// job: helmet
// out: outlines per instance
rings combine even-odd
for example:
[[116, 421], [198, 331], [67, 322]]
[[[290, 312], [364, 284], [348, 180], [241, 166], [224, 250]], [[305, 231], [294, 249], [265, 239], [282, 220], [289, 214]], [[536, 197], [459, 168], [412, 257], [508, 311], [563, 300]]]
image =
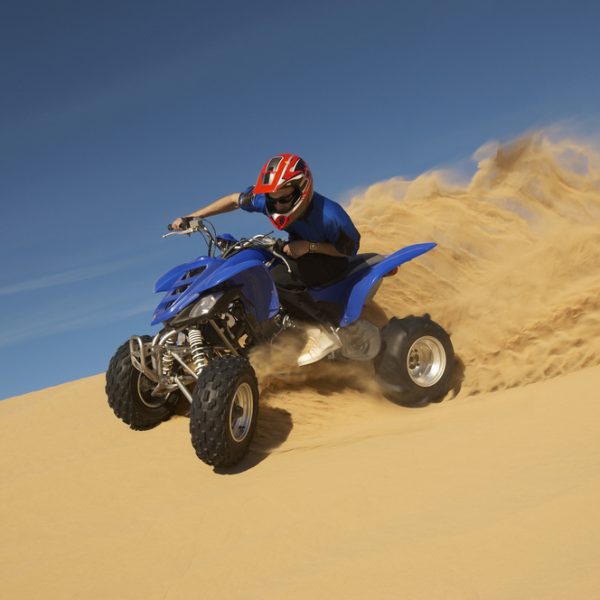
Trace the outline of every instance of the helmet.
[[[267, 215], [276, 227], [281, 230], [286, 228], [303, 214], [311, 202], [313, 194], [313, 181], [311, 172], [303, 159], [294, 154], [284, 153], [271, 158], [263, 167], [253, 190], [255, 194], [265, 193], [266, 197], [266, 203]], [[285, 196], [287, 207], [277, 209], [275, 200], [269, 195], [286, 190], [290, 191], [289, 202]]]

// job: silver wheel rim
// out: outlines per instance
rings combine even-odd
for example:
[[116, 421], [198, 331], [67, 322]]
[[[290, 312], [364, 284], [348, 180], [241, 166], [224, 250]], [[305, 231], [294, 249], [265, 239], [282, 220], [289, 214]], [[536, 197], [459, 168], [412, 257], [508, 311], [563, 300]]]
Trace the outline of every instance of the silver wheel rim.
[[160, 407], [165, 404], [168, 399], [168, 395], [162, 398], [156, 398], [155, 402], [149, 401], [153, 398], [148, 391], [144, 391], [142, 388], [142, 384], [144, 375], [140, 373], [137, 379], [136, 386], [138, 397], [142, 403], [148, 408], [155, 409]]
[[436, 338], [429, 336], [424, 336], [417, 339], [411, 346], [408, 352], [407, 359], [407, 367], [408, 373], [412, 381], [417, 385], [421, 387], [430, 387], [436, 384], [443, 376], [446, 368], [446, 352], [441, 342]]
[[229, 428], [232, 438], [238, 443], [243, 441], [249, 433], [253, 415], [253, 396], [252, 389], [248, 383], [242, 383], [237, 389], [233, 399], [230, 405], [229, 416]]

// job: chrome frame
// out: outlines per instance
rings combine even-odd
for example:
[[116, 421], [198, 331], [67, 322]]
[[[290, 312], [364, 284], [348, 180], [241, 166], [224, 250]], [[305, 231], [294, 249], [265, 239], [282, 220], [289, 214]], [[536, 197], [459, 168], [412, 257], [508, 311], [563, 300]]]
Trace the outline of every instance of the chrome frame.
[[[192, 397], [187, 387], [197, 381], [199, 376], [197, 372], [187, 364], [181, 354], [192, 351], [187, 334], [190, 326], [177, 328], [173, 328], [155, 335], [151, 342], [144, 342], [140, 336], [132, 336], [129, 341], [130, 356], [133, 366], [157, 385], [152, 392], [153, 397], [163, 395], [179, 389], [191, 404]], [[201, 234], [208, 246], [208, 255], [213, 257], [219, 249], [222, 259], [251, 246], [261, 246], [283, 261], [288, 271], [292, 272], [286, 256], [276, 250], [277, 241], [268, 234], [261, 234], [248, 238], [243, 238], [230, 246], [225, 247], [220, 243], [215, 229], [211, 222], [196, 218], [189, 220], [188, 230], [172, 231], [162, 236], [163, 238], [175, 235], [189, 235], [196, 232]], [[198, 347], [198, 350], [204, 350], [207, 357], [215, 354], [219, 356], [226, 354], [240, 355], [238, 349], [212, 318], [202, 322], [211, 326], [223, 342], [223, 346], [208, 346]], [[186, 373], [182, 377], [163, 373], [163, 355], [166, 351]], [[187, 344], [179, 346], [170, 343], [172, 338], [183, 333], [186, 337]]]
[[233, 345], [227, 338], [223, 332], [218, 326], [213, 319], [210, 319], [209, 322], [215, 331], [226, 345], [228, 348], [235, 356], [239, 356], [239, 352], [237, 350]]
[[[188, 388], [198, 380], [198, 374], [184, 360], [185, 354], [192, 352], [188, 342], [180, 346], [171, 343], [174, 337], [184, 334], [187, 340], [188, 327], [170, 329], [166, 331], [157, 333], [151, 341], [145, 343], [140, 336], [132, 336], [129, 341], [130, 358], [133, 366], [156, 385], [151, 394], [156, 397], [165, 395], [176, 390], [181, 391], [188, 401], [192, 403], [192, 396]], [[233, 354], [239, 357], [239, 352], [214, 320], [212, 319], [207, 321], [223, 341], [224, 346], [204, 346], [207, 355], [216, 354]], [[183, 370], [186, 374], [177, 376], [163, 373], [163, 355], [166, 351]]]

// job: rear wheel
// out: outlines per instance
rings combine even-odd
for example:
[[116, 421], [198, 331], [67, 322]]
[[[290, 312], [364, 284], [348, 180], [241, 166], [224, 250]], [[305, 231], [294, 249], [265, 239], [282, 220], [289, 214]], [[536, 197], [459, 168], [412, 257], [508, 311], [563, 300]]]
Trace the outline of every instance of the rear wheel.
[[258, 415], [258, 387], [254, 370], [248, 361], [241, 357], [228, 356], [214, 359], [203, 369], [195, 386], [190, 416], [190, 431], [193, 445], [198, 457], [207, 464], [219, 467], [230, 466], [240, 461], [246, 454], [255, 431]]
[[382, 329], [382, 350], [374, 361], [377, 378], [387, 397], [400, 404], [413, 407], [423, 406], [431, 402], [440, 402], [451, 387], [452, 375], [454, 364], [454, 351], [449, 336], [441, 326], [434, 322], [427, 315], [423, 317], [408, 317], [402, 320], [394, 318]]
[[[178, 398], [176, 394], [171, 394], [165, 397], [154, 397], [150, 394], [156, 385], [134, 367], [131, 361], [128, 341], [116, 351], [110, 362], [106, 375], [106, 392], [109, 404], [118, 418], [135, 430], [145, 430], [155, 427], [163, 421], [167, 420], [174, 414]], [[152, 339], [148, 336], [143, 336], [142, 341], [147, 342]]]

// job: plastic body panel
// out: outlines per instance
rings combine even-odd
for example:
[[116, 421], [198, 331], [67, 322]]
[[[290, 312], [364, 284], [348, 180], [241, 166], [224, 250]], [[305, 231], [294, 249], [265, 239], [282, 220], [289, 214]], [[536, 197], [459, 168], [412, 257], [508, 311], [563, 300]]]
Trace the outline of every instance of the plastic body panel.
[[[272, 259], [272, 255], [267, 251], [256, 248], [243, 250], [227, 259], [202, 256], [193, 261], [176, 266], [160, 277], [155, 286], [155, 292], [166, 292], [153, 315], [152, 325], [163, 323], [171, 319], [203, 295], [216, 288], [227, 287], [227, 283], [240, 287], [246, 308], [260, 322], [274, 317], [280, 309], [279, 297], [266, 263]], [[317, 301], [325, 301], [341, 305], [344, 311], [339, 324], [343, 328], [358, 319], [371, 290], [388, 273], [399, 266], [431, 250], [436, 244], [431, 242], [408, 246], [398, 251], [334, 284], [310, 289], [311, 296]], [[190, 276], [195, 271], [199, 272]]]
[[380, 279], [395, 268], [427, 252], [437, 245], [432, 242], [408, 246], [386, 257], [378, 263], [370, 266], [348, 278], [333, 285], [310, 289], [311, 296], [316, 300], [336, 303], [346, 307], [340, 322], [341, 327], [347, 326], [358, 319], [371, 289]]
[[[167, 292], [155, 311], [151, 325], [159, 324], [172, 318], [202, 295], [228, 281], [241, 287], [242, 294], [246, 302], [246, 307], [259, 322], [273, 317], [279, 311], [279, 298], [274, 284], [265, 263], [272, 255], [257, 249], [246, 249], [225, 260], [220, 258], [200, 257], [193, 261], [173, 268], [160, 278], [155, 285], [155, 292]], [[189, 272], [202, 267], [202, 272], [192, 277], [184, 278]]]

